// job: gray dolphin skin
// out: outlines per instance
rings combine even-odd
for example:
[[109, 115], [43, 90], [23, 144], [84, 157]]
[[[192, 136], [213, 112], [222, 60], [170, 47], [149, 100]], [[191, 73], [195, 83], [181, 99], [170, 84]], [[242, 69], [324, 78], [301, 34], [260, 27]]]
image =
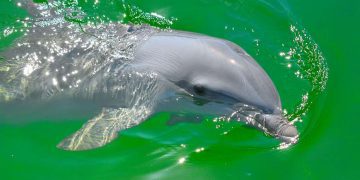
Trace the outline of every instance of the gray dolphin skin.
[[[86, 150], [100, 147], [114, 140], [120, 132], [139, 124], [158, 112], [193, 114], [197, 116], [210, 115], [226, 121], [240, 121], [257, 128], [287, 143], [297, 143], [298, 131], [282, 114], [280, 97], [271, 79], [255, 60], [236, 44], [226, 40], [194, 33], [171, 30], [163, 30], [145, 25], [127, 25], [113, 22], [93, 24], [89, 23], [80, 26], [76, 23], [64, 21], [61, 12], [54, 12], [51, 6], [24, 1], [20, 1], [22, 5], [35, 19], [22, 37], [18, 38], [11, 47], [0, 51], [0, 55], [4, 60], [0, 62], [0, 117], [4, 117], [3, 121], [27, 121], [39, 119], [66, 119], [85, 118], [89, 119], [79, 130], [59, 143], [58, 147], [67, 150]], [[190, 116], [184, 119], [195, 118]], [[56, 1], [51, 5], [56, 6]]]

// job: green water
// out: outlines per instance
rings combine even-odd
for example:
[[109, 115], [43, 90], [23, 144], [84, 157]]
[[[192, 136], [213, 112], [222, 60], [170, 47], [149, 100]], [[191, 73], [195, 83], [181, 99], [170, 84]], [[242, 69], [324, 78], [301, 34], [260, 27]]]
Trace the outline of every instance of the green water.
[[[97, 16], [104, 21], [123, 19], [124, 22], [147, 23], [163, 28], [169, 27], [175, 29], [197, 32], [230, 40], [240, 45], [259, 62], [268, 73], [276, 85], [289, 118], [295, 122], [301, 134], [299, 143], [287, 149], [278, 149], [279, 142], [254, 129], [232, 123], [216, 123], [206, 119], [200, 124], [185, 123], [167, 127], [166, 122], [170, 116], [166, 112], [157, 114], [140, 126], [127, 130], [114, 142], [102, 148], [90, 151], [74, 152], [64, 151], [56, 148], [57, 143], [70, 134], [80, 128], [86, 119], [62, 122], [42, 120], [25, 124], [0, 123], [0, 179], [117, 179], [126, 178], [149, 179], [221, 179], [262, 178], [301, 179], [356, 179], [360, 159], [358, 134], [360, 105], [359, 70], [359, 61], [360, 3], [355, 0], [343, 2], [321, 0], [314, 2], [309, 0], [279, 1], [256, 0], [252, 1], [236, 0], [185, 0], [181, 1], [163, 0], [143, 1], [139, 0], [127, 1], [125, 6], [121, 1], [101, 1], [97, 2], [89, 1], [66, 1], [76, 8], [81, 7], [87, 15], [86, 19], [67, 19], [76, 23], [83, 23], [87, 21], [98, 21]], [[5, 0], [0, 2], [0, 32], [7, 32], [12, 29], [19, 31], [0, 34], [0, 48], [5, 49], [10, 46], [14, 39], [21, 37], [23, 26], [22, 22], [27, 16], [26, 11], [19, 8], [9, 1]], [[167, 19], [160, 19], [150, 15], [151, 11], [163, 16]]]

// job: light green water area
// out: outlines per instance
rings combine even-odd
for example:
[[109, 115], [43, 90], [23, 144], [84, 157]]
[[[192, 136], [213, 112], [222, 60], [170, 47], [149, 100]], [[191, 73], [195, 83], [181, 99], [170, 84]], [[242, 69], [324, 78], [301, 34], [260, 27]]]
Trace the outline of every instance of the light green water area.
[[[76, 9], [82, 15], [64, 14], [65, 20], [79, 25], [91, 22], [103, 23], [117, 21], [124, 23], [147, 24], [157, 27], [196, 32], [229, 40], [243, 47], [267, 72], [275, 84], [280, 94], [285, 114], [293, 122], [300, 132], [299, 143], [285, 149], [279, 141], [257, 130], [238, 123], [216, 122], [206, 118], [200, 123], [181, 123], [170, 127], [166, 123], [171, 114], [164, 112], [156, 114], [139, 126], [126, 130], [113, 142], [99, 149], [76, 152], [58, 149], [56, 145], [67, 136], [80, 128], [87, 119], [76, 119], [64, 121], [43, 119], [28, 123], [2, 122], [0, 113], [0, 179], [178, 179], [240, 179], [244, 178], [263, 179], [324, 179], [357, 178], [360, 158], [359, 128], [360, 97], [359, 78], [360, 58], [359, 54], [360, 30], [360, 1], [354, 0], [347, 1], [275, 0], [184, 0], [180, 1], [166, 0], [145, 1], [141, 0], [67, 0], [62, 2], [64, 6]], [[13, 41], [23, 36], [32, 17], [14, 1], [2, 0], [0, 4], [0, 47], [2, 51], [14, 45]], [[47, 3], [43, 0], [33, 0], [37, 3]]]

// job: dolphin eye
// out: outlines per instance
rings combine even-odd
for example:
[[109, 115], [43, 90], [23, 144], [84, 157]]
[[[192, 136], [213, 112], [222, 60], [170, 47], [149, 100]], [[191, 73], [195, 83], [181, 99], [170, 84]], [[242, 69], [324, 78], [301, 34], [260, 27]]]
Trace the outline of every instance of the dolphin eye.
[[194, 92], [198, 95], [202, 96], [206, 94], [205, 93], [206, 88], [204, 86], [200, 85], [194, 85], [193, 88]]

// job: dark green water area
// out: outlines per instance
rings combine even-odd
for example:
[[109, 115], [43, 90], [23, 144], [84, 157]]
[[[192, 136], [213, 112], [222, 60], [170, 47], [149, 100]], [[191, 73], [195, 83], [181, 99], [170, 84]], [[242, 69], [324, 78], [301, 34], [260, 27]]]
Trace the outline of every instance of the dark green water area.
[[[168, 112], [157, 113], [139, 126], [126, 130], [113, 142], [103, 147], [94, 150], [75, 152], [58, 149], [56, 145], [67, 136], [80, 128], [87, 119], [75, 119], [71, 121], [51, 121], [43, 119], [29, 123], [0, 123], [0, 179], [245, 179], [358, 179], [360, 164], [360, 129], [360, 120], [359, 116], [360, 110], [360, 45], [360, 1], [310, 0], [184, 0], [180, 1], [168, 0], [125, 0], [69, 0], [60, 2], [65, 6], [78, 9], [81, 15], [65, 15], [64, 20], [81, 25], [90, 22], [105, 22], [118, 21], [123, 23], [148, 24], [157, 27], [196, 32], [229, 40], [241, 46], [266, 70], [278, 89], [286, 115], [293, 122], [300, 132], [299, 143], [286, 148], [282, 147], [279, 141], [257, 130], [238, 123], [214, 122], [211, 117], [207, 117], [200, 123], [181, 123], [170, 127], [166, 123], [171, 116]], [[26, 31], [26, 23], [33, 18], [14, 1], [0, 0], [0, 49], [5, 49], [14, 45], [14, 40], [21, 38]], [[44, 0], [33, 0], [37, 3], [48, 3]]]

